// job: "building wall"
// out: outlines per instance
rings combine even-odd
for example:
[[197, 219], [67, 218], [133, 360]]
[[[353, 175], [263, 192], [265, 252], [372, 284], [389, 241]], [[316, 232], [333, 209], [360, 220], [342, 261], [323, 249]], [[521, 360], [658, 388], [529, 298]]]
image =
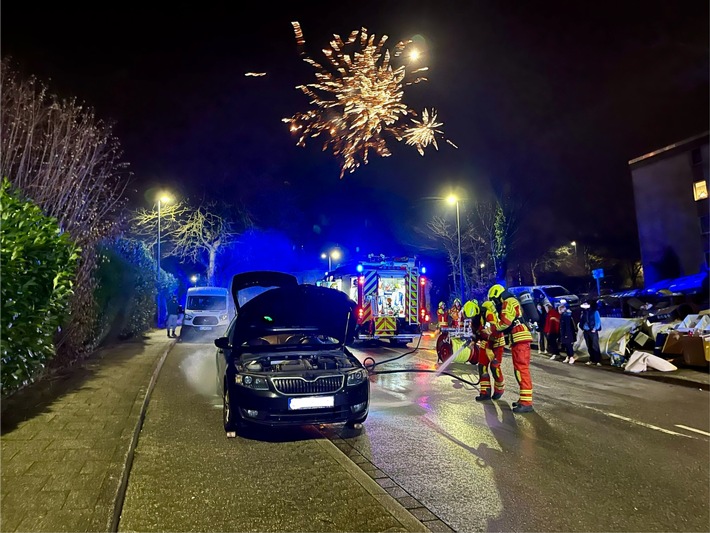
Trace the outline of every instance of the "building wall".
[[700, 180], [708, 181], [708, 135], [704, 134], [689, 141], [668, 147], [630, 162], [634, 193], [640, 246], [646, 287], [659, 280], [698, 273], [707, 268], [708, 236], [708, 200], [695, 201], [693, 193], [693, 183]]

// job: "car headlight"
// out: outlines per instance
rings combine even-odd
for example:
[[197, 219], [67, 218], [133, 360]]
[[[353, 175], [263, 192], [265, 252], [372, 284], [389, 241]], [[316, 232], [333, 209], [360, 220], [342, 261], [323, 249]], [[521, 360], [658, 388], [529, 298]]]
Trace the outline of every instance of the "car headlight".
[[242, 386], [256, 390], [269, 390], [267, 379], [265, 377], [237, 374], [235, 377], [235, 383]]
[[224, 314], [220, 315], [219, 319], [222, 321], [226, 321], [228, 319], [228, 315], [227, 314]]
[[185, 314], [184, 317], [185, 320], [191, 320], [195, 317], [193, 315], [188, 313], [189, 314]]
[[347, 381], [346, 385], [349, 386], [359, 385], [360, 384], [367, 380], [368, 374], [365, 369], [358, 369], [358, 370], [348, 373], [347, 377]]

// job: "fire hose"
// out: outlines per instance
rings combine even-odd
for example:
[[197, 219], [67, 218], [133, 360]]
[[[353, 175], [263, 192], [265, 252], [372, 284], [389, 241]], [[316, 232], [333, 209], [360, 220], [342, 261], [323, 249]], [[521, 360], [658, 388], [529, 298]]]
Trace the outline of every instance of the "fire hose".
[[[364, 358], [363, 365], [370, 375], [400, 373], [431, 373], [448, 376], [468, 384], [475, 387], [479, 384], [480, 378], [474, 382], [463, 378], [455, 374], [437, 369], [400, 369], [382, 370], [376, 371], [375, 367], [398, 360], [408, 355], [410, 355], [418, 351], [422, 336], [420, 333], [415, 347], [411, 350], [392, 358], [383, 361], [377, 362], [371, 357]], [[455, 359], [456, 355], [469, 346], [473, 342], [473, 338], [462, 345], [457, 352], [451, 355], [451, 360]]]

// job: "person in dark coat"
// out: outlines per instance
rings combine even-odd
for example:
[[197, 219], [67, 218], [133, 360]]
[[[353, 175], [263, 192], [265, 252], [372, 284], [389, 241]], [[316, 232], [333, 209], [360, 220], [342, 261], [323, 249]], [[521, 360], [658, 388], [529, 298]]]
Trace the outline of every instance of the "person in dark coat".
[[582, 312], [580, 320], [580, 325], [583, 332], [585, 342], [589, 355], [589, 361], [585, 364], [592, 367], [592, 365], [601, 367], [601, 355], [599, 339], [599, 331], [601, 328], [601, 319], [599, 311], [597, 309], [597, 304], [595, 300], [582, 303]]
[[181, 307], [178, 302], [176, 295], [173, 295], [167, 303], [168, 320], [167, 321], [167, 336], [173, 338], [177, 337], [176, 333], [176, 329], [178, 321], [179, 314], [181, 313]]
[[565, 363], [574, 364], [576, 358], [574, 355], [574, 344], [576, 340], [576, 327], [571, 310], [567, 307], [567, 303], [565, 302], [559, 304], [558, 310], [560, 314], [560, 344], [567, 357], [562, 361]]

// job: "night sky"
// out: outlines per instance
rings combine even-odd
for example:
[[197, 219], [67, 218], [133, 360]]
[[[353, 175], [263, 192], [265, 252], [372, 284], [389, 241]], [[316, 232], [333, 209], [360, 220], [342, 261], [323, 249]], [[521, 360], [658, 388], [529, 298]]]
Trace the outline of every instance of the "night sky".
[[[16, 0], [2, 2], [2, 56], [11, 57], [19, 70], [48, 82], [54, 92], [85, 101], [103, 118], [112, 120], [133, 173], [131, 204], [150, 207], [144, 196], [153, 187], [166, 187], [192, 199], [244, 203], [261, 227], [280, 229], [296, 243], [315, 250], [334, 244], [396, 254], [422, 241], [416, 230], [435, 214], [454, 217], [454, 210], [439, 199], [455, 187], [466, 199], [462, 212], [495, 189], [509, 187], [525, 200], [526, 220], [514, 255], [523, 258], [574, 239], [581, 243], [598, 244], [639, 255], [628, 160], [708, 130], [708, 1], [700, 0], [631, 2], [465, 1], [311, 2], [192, 3], [187, 7], [150, 8], [137, 4], [40, 4]], [[344, 37], [361, 27], [378, 36], [389, 35], [389, 45], [416, 35], [425, 45], [428, 82], [405, 89], [404, 101], [419, 113], [424, 107], [437, 109], [445, 133], [459, 148], [444, 143], [420, 156], [414, 148], [391, 140], [391, 158], [371, 157], [369, 164], [340, 179], [338, 161], [315, 141], [300, 149], [281, 119], [308, 108], [308, 100], [295, 86], [314, 81], [313, 70], [299, 57], [290, 21], [301, 22], [308, 55], [318, 60], [334, 32]], [[265, 77], [244, 77], [246, 72], [267, 72]]]

